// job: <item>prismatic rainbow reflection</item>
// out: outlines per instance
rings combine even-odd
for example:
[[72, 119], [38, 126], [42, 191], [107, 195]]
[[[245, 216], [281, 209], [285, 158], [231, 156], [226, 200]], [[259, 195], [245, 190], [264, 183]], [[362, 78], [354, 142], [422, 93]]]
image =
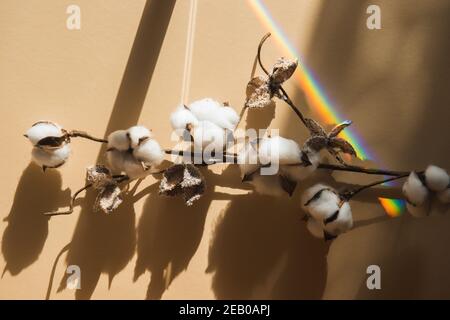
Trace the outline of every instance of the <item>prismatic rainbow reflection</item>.
[[[273, 17], [267, 7], [262, 0], [248, 0], [248, 4], [255, 13], [260, 21], [269, 31], [287, 56], [298, 59], [300, 65], [297, 69], [294, 75], [297, 83], [304, 93], [311, 107], [315, 110], [322, 121], [328, 124], [336, 124], [341, 122], [346, 119], [341, 116], [337, 110], [336, 106], [333, 106], [327, 97], [323, 89], [308, 68], [298, 51], [286, 35], [281, 27]], [[369, 152], [368, 147], [363, 144], [363, 140], [356, 133], [355, 128], [348, 128], [340, 135], [352, 144], [356, 151], [359, 158], [363, 160], [376, 160], [374, 156]], [[396, 199], [379, 198], [381, 204], [389, 216], [396, 217], [400, 215], [405, 209], [405, 204], [404, 200]]]

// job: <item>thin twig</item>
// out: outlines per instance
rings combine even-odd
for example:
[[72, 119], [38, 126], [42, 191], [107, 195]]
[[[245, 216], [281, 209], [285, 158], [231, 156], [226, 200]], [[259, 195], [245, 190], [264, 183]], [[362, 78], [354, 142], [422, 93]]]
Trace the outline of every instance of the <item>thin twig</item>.
[[375, 168], [366, 168], [358, 166], [352, 165], [343, 165], [329, 164], [321, 163], [318, 165], [318, 169], [322, 169], [336, 171], [341, 171], [361, 173], [376, 175], [397, 176], [402, 176], [406, 174], [409, 174], [409, 172], [403, 171], [399, 171], [387, 170]]
[[[288, 104], [291, 108], [296, 114], [299, 117], [303, 124], [307, 125], [306, 124], [305, 118], [300, 110], [294, 104], [281, 84], [280, 85], [276, 87], [281, 91], [282, 95], [281, 99]], [[261, 53], [262, 47], [264, 43], [271, 35], [271, 33], [266, 33], [268, 34], [264, 35], [260, 42], [258, 46], [257, 54], [257, 58], [259, 65], [266, 75], [270, 77], [270, 75], [266, 68], [264, 66], [261, 59]]]
[[105, 139], [102, 139], [94, 137], [90, 135], [86, 132], [77, 130], [73, 130], [68, 133], [68, 135], [71, 137], [80, 137], [94, 141], [102, 143], [107, 143], [109, 142]]
[[406, 174], [405, 174], [378, 181], [362, 186], [354, 190], [349, 191], [344, 193], [342, 196], [347, 200], [349, 200], [356, 195], [362, 191], [381, 184], [396, 180], [407, 177], [410, 173]]
[[75, 192], [75, 193], [71, 199], [70, 205], [69, 206], [69, 210], [64, 211], [48, 212], [44, 213], [44, 215], [49, 216], [64, 215], [68, 215], [72, 213], [73, 213], [74, 203], [78, 195], [83, 191], [93, 186], [93, 184], [91, 183], [89, 183], [82, 188]]

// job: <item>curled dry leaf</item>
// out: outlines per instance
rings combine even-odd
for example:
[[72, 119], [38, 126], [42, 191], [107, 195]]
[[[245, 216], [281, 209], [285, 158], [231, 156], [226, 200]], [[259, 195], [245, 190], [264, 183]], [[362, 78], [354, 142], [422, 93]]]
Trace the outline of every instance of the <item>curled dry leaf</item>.
[[303, 149], [305, 150], [310, 149], [318, 152], [323, 149], [327, 149], [329, 153], [335, 157], [339, 162], [344, 163], [339, 153], [345, 153], [356, 157], [357, 155], [355, 150], [351, 144], [343, 138], [337, 137], [342, 130], [351, 125], [352, 121], [345, 121], [337, 125], [327, 134], [323, 127], [313, 119], [306, 118], [305, 123], [310, 132], [311, 136], [305, 143]]
[[122, 196], [122, 191], [118, 185], [118, 183], [114, 180], [110, 171], [106, 166], [100, 165], [95, 165], [87, 168], [87, 173], [86, 178], [89, 183], [91, 183], [95, 190], [99, 190], [94, 206], [94, 211], [102, 210], [106, 213], [110, 213], [116, 209], [123, 201]]
[[94, 210], [97, 211], [100, 209], [106, 213], [110, 213], [114, 211], [123, 201], [122, 196], [122, 192], [119, 186], [114, 182], [105, 185], [101, 188], [95, 202], [94, 206]]
[[268, 76], [259, 76], [252, 79], [247, 85], [246, 93], [247, 97], [245, 105], [250, 108], [262, 108], [272, 106], [276, 103], [272, 100], [277, 93], [281, 85], [292, 76], [298, 64], [297, 60], [291, 60], [284, 58], [279, 58], [272, 68], [272, 70]]
[[270, 79], [271, 85], [278, 86], [285, 82], [287, 80], [292, 76], [296, 69], [298, 65], [298, 59], [292, 60], [282, 57], [277, 60], [272, 69], [272, 71], [270, 74]]
[[182, 196], [188, 206], [192, 205], [194, 201], [198, 200], [204, 192], [206, 187], [205, 180], [198, 168], [191, 164], [175, 164], [164, 172], [159, 188], [159, 193], [168, 196]]
[[250, 108], [263, 108], [268, 107], [274, 104], [272, 100], [272, 96], [267, 77], [255, 77], [248, 83], [246, 91], [247, 99], [245, 105]]

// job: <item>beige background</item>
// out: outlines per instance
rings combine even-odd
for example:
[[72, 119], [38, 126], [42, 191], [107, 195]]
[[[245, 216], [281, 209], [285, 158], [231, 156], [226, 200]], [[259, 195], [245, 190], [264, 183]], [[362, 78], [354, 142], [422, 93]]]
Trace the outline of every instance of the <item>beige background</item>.
[[[419, 220], [406, 216], [387, 220], [375, 197], [386, 192], [398, 195], [397, 191], [376, 190], [362, 195], [352, 203], [357, 228], [328, 245], [312, 238], [304, 228], [299, 207], [300, 190], [291, 198], [275, 199], [246, 194], [249, 187], [240, 183], [237, 167], [215, 167], [206, 172], [209, 190], [194, 208], [186, 209], [179, 200], [162, 198], [153, 193], [135, 202], [129, 201], [110, 217], [90, 211], [94, 193], [88, 193], [73, 215], [47, 219], [40, 213], [67, 205], [71, 193], [84, 184], [84, 167], [104, 159], [98, 143], [74, 140], [72, 158], [61, 170], [44, 173], [29, 163], [31, 147], [22, 135], [31, 124], [40, 119], [55, 120], [66, 128], [86, 130], [97, 136], [138, 123], [151, 127], [164, 147], [172, 146], [168, 116], [180, 99], [189, 6], [189, 1], [49, 0], [3, 0], [0, 4], [0, 131], [2, 179], [0, 183], [1, 247], [0, 269], [5, 271], [0, 281], [0, 299], [44, 299], [52, 278], [51, 299], [136, 299], [289, 298], [450, 298], [449, 215], [434, 216]], [[379, 162], [393, 169], [419, 169], [431, 162], [449, 168], [449, 51], [450, 3], [445, 0], [423, 1], [337, 1], [265, 0], [266, 4], [322, 84], [331, 100], [353, 124]], [[266, 30], [245, 0], [199, 0], [190, 94], [190, 100], [210, 96], [220, 101], [229, 101], [238, 110], [242, 108], [246, 83], [251, 78], [257, 43]], [[302, 141], [306, 134], [286, 106], [279, 102], [275, 110], [249, 114], [241, 126], [280, 128], [283, 135]], [[81, 290], [57, 290], [65, 281], [64, 274], [67, 263], [81, 266]], [[82, 28], [78, 31], [66, 30], [66, 7], [73, 2], [82, 8]], [[382, 291], [366, 290], [366, 267], [371, 264], [381, 265], [382, 273]], [[369, 31], [365, 26], [368, 4], [379, 4], [382, 9], [382, 30]], [[263, 57], [267, 65], [283, 53], [275, 40], [270, 40], [264, 49]], [[308, 110], [302, 93], [292, 80], [286, 87], [297, 104]], [[335, 179], [355, 183], [368, 182], [370, 178], [336, 174]], [[170, 287], [164, 288], [165, 270], [169, 262], [172, 267]], [[154, 182], [150, 177], [138, 189], [143, 190]]]

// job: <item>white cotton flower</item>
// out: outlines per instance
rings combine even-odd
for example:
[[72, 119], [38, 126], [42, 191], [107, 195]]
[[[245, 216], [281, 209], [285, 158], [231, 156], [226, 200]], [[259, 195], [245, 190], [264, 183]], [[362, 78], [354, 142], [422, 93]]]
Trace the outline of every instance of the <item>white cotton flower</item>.
[[280, 136], [275, 136], [273, 137], [265, 138], [261, 140], [259, 150], [259, 155], [262, 163], [277, 163], [281, 165], [298, 163], [301, 161], [300, 158], [301, 152], [300, 148], [296, 142], [290, 139], [287, 139]]
[[220, 103], [210, 98], [203, 98], [205, 99], [198, 100], [191, 103], [188, 107], [189, 109], [196, 118], [201, 121], [206, 120], [213, 122], [217, 121], [218, 111], [222, 106]]
[[324, 221], [324, 230], [329, 234], [333, 236], [337, 236], [350, 230], [353, 226], [353, 221], [351, 209], [349, 202], [343, 202], [336, 216], [329, 217], [329, 221]]
[[227, 129], [233, 131], [239, 121], [239, 116], [236, 112], [232, 107], [226, 106], [210, 98], [206, 98], [204, 99], [198, 100], [191, 103], [188, 107], [194, 116], [200, 121], [208, 121], [212, 122], [222, 128]]
[[39, 121], [32, 126], [26, 133], [25, 135], [30, 141], [34, 145], [44, 138], [49, 137], [61, 137], [64, 133], [62, 129], [58, 124], [48, 121]]
[[127, 151], [120, 151], [116, 149], [111, 149], [106, 152], [106, 155], [108, 163], [110, 168], [115, 174], [119, 174], [123, 172], [124, 172], [124, 164], [125, 156], [127, 153]]
[[336, 191], [330, 187], [321, 184], [317, 184], [312, 187], [306, 190], [302, 197], [302, 205], [305, 211], [309, 212], [310, 215], [315, 219], [319, 221], [323, 221], [335, 214], [338, 210], [339, 211], [341, 200], [339, 196]]
[[130, 142], [131, 148], [135, 148], [143, 141], [148, 139], [152, 137], [152, 134], [150, 130], [143, 126], [135, 126], [131, 127], [127, 130]]
[[152, 139], [147, 139], [139, 144], [133, 151], [133, 154], [136, 159], [143, 162], [147, 165], [155, 167], [161, 164], [164, 158], [164, 152], [159, 144], [156, 140]]
[[226, 135], [225, 130], [213, 123], [209, 121], [200, 121], [198, 125], [193, 129], [192, 135], [194, 140], [194, 144], [196, 148], [201, 149], [208, 147], [209, 151], [215, 150], [221, 152], [226, 142]]
[[33, 147], [32, 152], [32, 159], [37, 165], [41, 166], [44, 170], [47, 168], [56, 168], [62, 165], [66, 162], [70, 155], [70, 146], [67, 144], [65, 144], [61, 147], [56, 149], [48, 150], [37, 147]]
[[425, 181], [428, 188], [432, 190], [437, 192], [445, 190], [449, 185], [450, 183], [450, 178], [446, 171], [443, 169], [439, 167], [433, 165], [429, 165], [426, 170], [425, 173]]
[[114, 149], [121, 151], [125, 151], [129, 150], [131, 146], [130, 143], [130, 138], [127, 131], [125, 130], [118, 130], [109, 134], [107, 139], [108, 141], [108, 148], [109, 150]]
[[146, 170], [141, 162], [136, 159], [131, 153], [124, 153], [123, 162], [123, 170], [127, 176], [131, 179], [139, 179], [144, 178], [150, 174], [150, 170]]
[[321, 239], [325, 238], [324, 237], [324, 231], [322, 225], [314, 219], [313, 218], [309, 218], [306, 223], [307, 230], [315, 237]]
[[220, 110], [220, 112], [226, 121], [223, 126], [225, 128], [233, 131], [236, 127], [238, 123], [240, 118], [238, 114], [235, 110], [235, 109], [229, 106], [222, 106]]
[[416, 206], [422, 205], [427, 199], [429, 192], [415, 172], [411, 172], [411, 173], [406, 181], [403, 186], [403, 192], [408, 201]]
[[181, 134], [183, 131], [181, 130], [186, 130], [188, 126], [193, 127], [197, 126], [199, 121], [190, 110], [189, 110], [183, 105], [181, 105], [171, 114], [170, 119], [171, 125], [174, 130], [177, 130], [177, 133]]
[[[307, 157], [311, 164], [306, 166], [291, 166], [287, 165], [281, 166], [281, 171], [287, 175], [291, 179], [295, 181], [301, 181], [309, 177], [313, 173], [314, 173], [318, 166], [320, 161], [320, 157], [319, 153], [314, 151], [309, 150], [304, 153]], [[302, 160], [302, 153], [299, 158]]]
[[444, 190], [437, 193], [437, 197], [440, 202], [444, 204], [449, 204], [450, 202], [450, 188], [448, 188]]

